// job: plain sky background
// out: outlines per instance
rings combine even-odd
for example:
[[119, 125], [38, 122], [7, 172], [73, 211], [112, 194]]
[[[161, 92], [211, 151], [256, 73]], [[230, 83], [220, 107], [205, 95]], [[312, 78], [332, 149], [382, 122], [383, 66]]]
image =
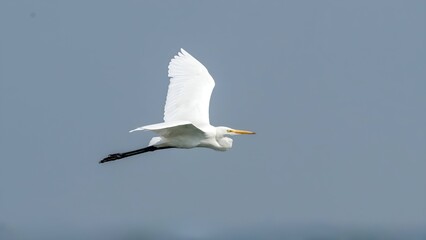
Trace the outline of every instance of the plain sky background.
[[[89, 232], [94, 230], [116, 232], [137, 229], [156, 231], [178, 237], [199, 239], [228, 231], [248, 232], [254, 229], [276, 229], [288, 226], [325, 226], [406, 229], [426, 227], [426, 1], [420, 1], [139, 1], [16, 1], [2, 0], [0, 7], [0, 234], [43, 236], [52, 232]], [[97, 162], [109, 153], [132, 150], [146, 145], [153, 134], [148, 132], [127, 133], [130, 129], [161, 121], [168, 83], [167, 64], [181, 46], [205, 65], [216, 81], [211, 103], [210, 114], [212, 124], [256, 131], [258, 135], [234, 137], [234, 147], [228, 153], [204, 149], [159, 151], [103, 165]]]

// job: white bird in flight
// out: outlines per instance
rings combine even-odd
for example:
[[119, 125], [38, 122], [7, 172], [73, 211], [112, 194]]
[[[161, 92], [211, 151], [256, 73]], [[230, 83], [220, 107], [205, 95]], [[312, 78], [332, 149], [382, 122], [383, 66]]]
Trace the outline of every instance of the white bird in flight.
[[210, 125], [209, 116], [209, 105], [211, 94], [215, 85], [215, 81], [209, 73], [205, 66], [183, 49], [170, 61], [168, 67], [168, 75], [170, 79], [164, 112], [164, 122], [140, 127], [130, 131], [150, 130], [158, 134], [158, 137], [153, 137], [147, 147], [127, 152], [111, 154], [99, 162], [102, 163], [112, 161], [147, 152], [170, 148], [180, 148], [187, 149], [197, 147], [203, 147], [221, 151], [225, 151], [231, 148], [233, 140], [225, 135], [250, 134], [255, 134], [254, 132], [243, 130], [238, 130], [223, 126], [215, 127]]

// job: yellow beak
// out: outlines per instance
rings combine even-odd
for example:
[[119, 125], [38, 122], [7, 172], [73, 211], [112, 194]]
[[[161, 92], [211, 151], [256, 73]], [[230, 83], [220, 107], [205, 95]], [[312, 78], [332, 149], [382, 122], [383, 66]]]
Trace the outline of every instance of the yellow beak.
[[238, 134], [255, 134], [255, 132], [254, 132], [243, 130], [230, 129], [229, 131], [228, 129], [228, 132], [232, 132]]

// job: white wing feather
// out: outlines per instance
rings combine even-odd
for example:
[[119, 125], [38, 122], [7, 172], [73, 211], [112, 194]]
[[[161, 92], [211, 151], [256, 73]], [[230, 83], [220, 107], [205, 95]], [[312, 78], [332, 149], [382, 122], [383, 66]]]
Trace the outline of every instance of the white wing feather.
[[172, 137], [181, 136], [179, 135], [185, 136], [185, 135], [194, 137], [197, 136], [201, 137], [204, 136], [204, 132], [198, 128], [193, 125], [192, 123], [183, 121], [178, 122], [166, 123], [161, 123], [144, 126], [142, 130], [149, 130], [155, 132], [161, 136], [164, 137]]
[[191, 124], [191, 122], [187, 121], [175, 121], [171, 122], [166, 122], [154, 124], [144, 126], [128, 131], [131, 132], [145, 130], [149, 130], [153, 131], [165, 129], [183, 125]]
[[171, 143], [173, 147], [174, 146], [185, 148], [189, 148], [197, 146], [200, 142], [200, 140], [205, 138], [205, 133], [200, 129], [195, 126], [190, 122], [186, 121], [176, 121], [172, 122], [166, 122], [144, 126], [130, 131], [130, 132], [142, 130], [149, 130], [154, 132], [161, 136], [152, 138], [149, 144], [150, 146], [153, 145], [160, 144], [162, 140], [167, 139], [167, 143]]
[[215, 85], [214, 79], [213, 79], [204, 65], [202, 64], [183, 49], [170, 61], [168, 68], [168, 76], [170, 77], [170, 81], [164, 112], [164, 122], [184, 121], [188, 121], [198, 127], [210, 124], [209, 119], [209, 105], [211, 94]]

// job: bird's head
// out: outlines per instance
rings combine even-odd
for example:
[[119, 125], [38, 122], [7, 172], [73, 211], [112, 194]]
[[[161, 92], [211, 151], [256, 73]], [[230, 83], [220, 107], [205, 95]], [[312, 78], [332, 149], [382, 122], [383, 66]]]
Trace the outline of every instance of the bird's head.
[[255, 134], [254, 132], [243, 130], [238, 130], [227, 127], [219, 126], [221, 127], [216, 127], [216, 138], [218, 142], [223, 148], [223, 150], [226, 150], [232, 147], [233, 140], [231, 138], [224, 136], [227, 135], [231, 135], [250, 134]]

